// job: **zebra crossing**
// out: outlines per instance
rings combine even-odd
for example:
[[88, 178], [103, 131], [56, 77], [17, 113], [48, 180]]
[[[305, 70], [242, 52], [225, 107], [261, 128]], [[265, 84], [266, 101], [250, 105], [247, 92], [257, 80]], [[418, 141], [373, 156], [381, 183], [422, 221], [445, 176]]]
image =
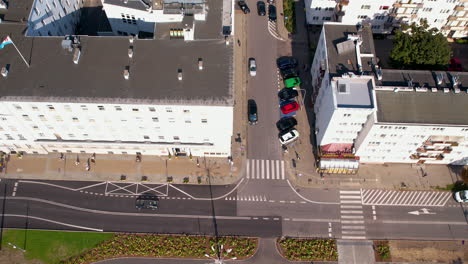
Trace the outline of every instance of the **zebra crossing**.
[[244, 201], [261, 202], [266, 202], [268, 201], [265, 195], [245, 195], [241, 196], [237, 195], [239, 196], [230, 197], [226, 197], [225, 200], [240, 201]]
[[366, 234], [365, 225], [362, 202], [361, 191], [357, 190], [340, 190], [340, 204], [341, 226], [341, 239], [366, 239]]
[[367, 205], [379, 205], [402, 206], [444, 206], [450, 198], [451, 194], [450, 192], [432, 191], [403, 191], [381, 190], [362, 190], [362, 204]]
[[247, 159], [246, 175], [247, 179], [275, 180], [286, 180], [285, 173], [284, 160], [267, 160], [251, 159]]

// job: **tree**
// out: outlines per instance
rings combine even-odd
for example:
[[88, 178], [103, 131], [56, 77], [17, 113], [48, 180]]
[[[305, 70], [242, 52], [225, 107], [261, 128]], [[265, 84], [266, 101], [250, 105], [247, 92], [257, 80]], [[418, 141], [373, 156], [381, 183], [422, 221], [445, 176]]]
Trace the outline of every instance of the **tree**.
[[395, 38], [393, 42], [393, 48], [390, 54], [391, 63], [398, 68], [421, 69], [444, 69], [448, 63], [452, 54], [452, 52], [446, 37], [441, 34], [436, 28], [428, 29], [428, 25], [426, 21], [422, 21], [421, 25], [417, 25], [414, 23], [409, 26], [404, 27], [396, 32]]

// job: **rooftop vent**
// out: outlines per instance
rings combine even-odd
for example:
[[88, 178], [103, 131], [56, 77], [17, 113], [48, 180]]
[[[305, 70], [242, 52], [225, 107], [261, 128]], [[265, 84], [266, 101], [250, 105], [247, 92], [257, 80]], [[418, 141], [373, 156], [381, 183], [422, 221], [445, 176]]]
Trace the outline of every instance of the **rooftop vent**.
[[183, 77], [182, 73], [182, 69], [178, 69], [178, 80], [181, 81], [182, 81]]
[[348, 93], [347, 85], [345, 84], [339, 84], [338, 86], [338, 90], [339, 94], [344, 94]]
[[457, 75], [453, 75], [451, 76], [453, 87], [456, 88], [459, 84], [460, 86], [459, 76]]
[[8, 72], [8, 66], [4, 66], [6, 67], [2, 67], [1, 72], [1, 73], [3, 77], [7, 77], [8, 75], [9, 70]]
[[133, 46], [130, 46], [128, 50], [128, 54], [129, 58], [132, 58], [133, 56]]
[[81, 53], [80, 48], [76, 47], [75, 49], [74, 47], [73, 56], [73, 60], [74, 64], [78, 64], [80, 57]]
[[198, 68], [199, 70], [203, 70], [204, 66], [203, 68], [203, 59], [202, 58], [198, 58]]
[[441, 85], [443, 81], [443, 75], [442, 73], [438, 73], [436, 74], [437, 84], [440, 85]]
[[124, 70], [123, 74], [124, 78], [124, 79], [128, 80], [130, 75], [129, 68], [129, 66], [127, 66]]

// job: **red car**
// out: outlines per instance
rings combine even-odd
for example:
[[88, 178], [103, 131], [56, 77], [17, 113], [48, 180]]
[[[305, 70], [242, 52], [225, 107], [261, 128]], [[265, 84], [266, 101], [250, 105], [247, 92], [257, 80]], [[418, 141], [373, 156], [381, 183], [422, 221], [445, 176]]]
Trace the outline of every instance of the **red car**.
[[299, 109], [299, 105], [298, 103], [294, 101], [291, 101], [285, 104], [281, 105], [281, 110], [283, 114], [288, 114], [292, 112], [297, 111]]

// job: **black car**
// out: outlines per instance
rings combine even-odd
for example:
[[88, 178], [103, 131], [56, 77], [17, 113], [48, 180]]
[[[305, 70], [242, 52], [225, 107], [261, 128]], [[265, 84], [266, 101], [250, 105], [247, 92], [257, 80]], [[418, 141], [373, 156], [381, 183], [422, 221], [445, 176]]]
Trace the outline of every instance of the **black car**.
[[269, 20], [274, 22], [277, 20], [276, 7], [274, 5], [270, 5], [269, 4], [268, 9]]
[[283, 70], [289, 68], [295, 68], [298, 64], [297, 60], [293, 57], [289, 56], [282, 56], [277, 59], [277, 65], [280, 70]]
[[252, 125], [253, 125], [257, 124], [258, 120], [257, 106], [255, 101], [253, 99], [249, 99], [248, 102], [248, 116], [249, 124]]
[[279, 131], [282, 132], [287, 131], [293, 128], [297, 125], [297, 120], [293, 117], [286, 117], [281, 119], [278, 121], [277, 121], [276, 125]]
[[143, 209], [150, 209], [154, 210], [158, 208], [158, 201], [159, 201], [158, 197], [152, 194], [145, 194], [138, 196], [138, 197], [135, 202], [135, 205], [136, 209], [140, 210]]
[[237, 2], [239, 3], [238, 4], [240, 8], [244, 13], [245, 14], [251, 13], [250, 12], [250, 10], [245, 1], [241, 0]]
[[264, 2], [262, 1], [258, 1], [257, 3], [257, 7], [258, 15], [261, 16], [265, 16], [266, 14], [266, 6]]
[[299, 76], [298, 75], [298, 74], [294, 68], [285, 68], [287, 69], [280, 70], [281, 75], [283, 79], [284, 80], [290, 78]]
[[298, 91], [291, 88], [284, 88], [278, 92], [278, 95], [279, 99], [284, 101], [287, 100], [291, 99], [298, 96]]

